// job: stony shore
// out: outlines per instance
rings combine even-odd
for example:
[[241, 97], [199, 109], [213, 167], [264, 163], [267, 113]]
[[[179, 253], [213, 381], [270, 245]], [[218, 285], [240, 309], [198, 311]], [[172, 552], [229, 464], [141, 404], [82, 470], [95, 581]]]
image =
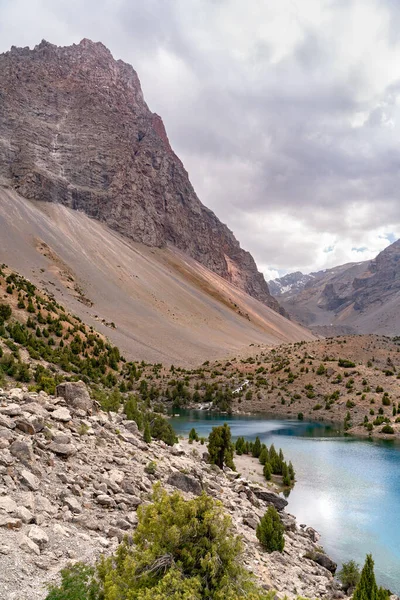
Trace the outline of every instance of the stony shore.
[[[205, 492], [222, 502], [245, 546], [243, 561], [265, 587], [277, 591], [278, 597], [339, 598], [343, 595], [330, 570], [335, 566], [317, 545], [319, 535], [312, 528], [299, 526], [295, 518], [285, 512], [286, 500], [266, 488], [262, 481], [254, 482], [250, 466], [237, 465], [241, 475], [230, 470], [222, 471], [206, 462], [202, 456], [206, 448], [198, 443], [190, 445], [184, 440], [172, 448], [161, 442], [145, 443], [134, 422], [125, 420], [123, 415], [95, 411], [83, 384], [64, 384], [63, 397], [52, 397], [40, 391], [39, 395], [20, 388], [0, 392], [0, 600], [43, 600], [46, 595], [46, 583], [57, 579], [60, 569], [69, 562], [77, 560], [93, 561], [99, 554], [113, 551], [123, 536], [133, 530], [137, 521], [136, 509], [141, 504], [150, 501], [153, 482], [160, 480], [167, 490], [180, 489], [186, 498]], [[286, 529], [284, 553], [266, 554], [258, 543], [255, 532], [258, 520], [271, 502], [278, 508]]]

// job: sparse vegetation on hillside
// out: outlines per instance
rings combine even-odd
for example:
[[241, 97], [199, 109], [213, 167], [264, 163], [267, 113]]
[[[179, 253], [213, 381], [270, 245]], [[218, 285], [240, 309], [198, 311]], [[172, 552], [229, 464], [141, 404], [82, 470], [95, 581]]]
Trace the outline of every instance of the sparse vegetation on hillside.
[[[165, 367], [161, 364], [148, 364], [143, 361], [126, 361], [117, 348], [77, 318], [70, 315], [49, 296], [40, 292], [28, 281], [3, 266], [0, 271], [0, 386], [7, 378], [53, 394], [57, 384], [64, 379], [83, 379], [91, 388], [96, 399], [105, 410], [124, 410], [142, 431], [145, 425], [144, 413], [152, 413], [153, 430], [158, 431], [160, 421], [153, 415], [205, 403], [214, 410], [226, 412], [238, 411], [273, 412], [301, 419], [326, 420], [341, 423], [346, 431], [375, 435], [400, 436], [400, 396], [396, 379], [400, 377], [400, 345], [398, 340], [375, 336], [349, 336], [309, 342], [301, 342], [267, 350], [252, 348], [253, 356], [212, 363], [207, 361], [196, 369], [188, 370], [178, 366]], [[371, 414], [373, 404], [380, 405], [379, 414]]]
[[121, 544], [114, 555], [99, 562], [95, 571], [80, 563], [63, 571], [61, 585], [52, 586], [46, 600], [162, 600], [168, 598], [175, 600], [272, 600], [273, 592], [263, 593], [256, 585], [252, 577], [241, 564], [242, 543], [240, 537], [233, 534], [230, 517], [224, 514], [221, 504], [204, 494], [193, 500], [185, 501], [179, 493], [169, 495], [159, 486], [155, 486], [152, 504], [138, 508], [138, 525], [133, 537], [133, 545], [127, 540]]

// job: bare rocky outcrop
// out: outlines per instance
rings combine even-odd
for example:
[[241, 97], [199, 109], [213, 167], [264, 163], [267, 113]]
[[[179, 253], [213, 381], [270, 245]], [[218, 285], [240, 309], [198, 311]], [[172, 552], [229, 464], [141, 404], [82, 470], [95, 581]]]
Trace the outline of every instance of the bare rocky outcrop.
[[182, 164], [171, 148], [161, 117], [151, 112], [144, 101], [138, 77], [133, 68], [120, 60], [116, 61], [104, 45], [84, 39], [78, 45], [59, 47], [43, 41], [33, 49], [12, 47], [11, 51], [0, 55], [0, 181], [13, 187], [25, 198], [60, 203], [77, 210], [83, 211], [133, 240], [159, 247], [171, 244], [275, 310], [280, 311], [279, 304], [270, 294], [266, 283], [250, 254], [242, 249], [230, 230], [208, 209], [199, 201]]
[[93, 404], [85, 384], [81, 381], [76, 382], [64, 382], [58, 385], [56, 389], [56, 396], [64, 399], [67, 405], [75, 409], [81, 410], [88, 414], [92, 410]]
[[[60, 569], [68, 563], [76, 561], [94, 561], [100, 554], [114, 551], [118, 543], [137, 526], [137, 507], [150, 500], [153, 483], [159, 480], [168, 491], [181, 490], [187, 499], [204, 491], [222, 502], [245, 546], [244, 563], [267, 589], [276, 589], [279, 597], [339, 598], [343, 595], [328, 569], [333, 567], [327, 558], [319, 561], [323, 566], [314, 560], [320, 551], [317, 534], [297, 525], [296, 520], [281, 508], [280, 515], [286, 529], [284, 553], [266, 554], [258, 543], [255, 531], [258, 522], [270, 503], [277, 504], [277, 494], [263, 495], [245, 479], [229, 469], [225, 472], [201, 460], [202, 446], [184, 441], [172, 449], [161, 442], [144, 443], [142, 434], [120, 415], [101, 411], [88, 416], [72, 410], [69, 421], [54, 418], [58, 409], [68, 410], [62, 397], [54, 398], [42, 392], [38, 394], [22, 390], [0, 391], [0, 414], [7, 413], [10, 406], [18, 405], [21, 413], [0, 423], [0, 596], [12, 600], [43, 600], [46, 595], [45, 583], [57, 580]], [[45, 427], [34, 434], [15, 428], [15, 420], [32, 414], [33, 409], [45, 419]], [[65, 445], [73, 447], [73, 453], [60, 453], [57, 448]], [[154, 462], [151, 472], [145, 466]]]

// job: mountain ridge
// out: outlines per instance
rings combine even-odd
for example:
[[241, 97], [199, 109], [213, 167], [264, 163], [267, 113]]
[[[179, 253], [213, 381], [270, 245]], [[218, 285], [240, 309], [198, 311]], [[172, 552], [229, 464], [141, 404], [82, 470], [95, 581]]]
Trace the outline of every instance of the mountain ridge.
[[391, 335], [400, 333], [400, 249], [400, 239], [388, 246], [372, 260], [355, 263], [349, 263], [306, 275], [299, 272], [287, 275], [282, 278], [269, 282], [275, 295], [290, 314], [301, 323], [320, 333], [325, 329], [325, 333], [371, 333]]
[[133, 67], [120, 60], [114, 60], [110, 52], [103, 44], [85, 39], [76, 45], [59, 47], [43, 41], [33, 49], [12, 47], [10, 51], [0, 55], [0, 179], [27, 199], [60, 203], [76, 210], [82, 210], [132, 240], [157, 248], [172, 244], [205, 266], [278, 312], [284, 313], [275, 298], [271, 296], [263, 275], [259, 272], [252, 256], [242, 248], [230, 230], [197, 197], [182, 163], [172, 149], [161, 117], [150, 111], [144, 99], [138, 76]]

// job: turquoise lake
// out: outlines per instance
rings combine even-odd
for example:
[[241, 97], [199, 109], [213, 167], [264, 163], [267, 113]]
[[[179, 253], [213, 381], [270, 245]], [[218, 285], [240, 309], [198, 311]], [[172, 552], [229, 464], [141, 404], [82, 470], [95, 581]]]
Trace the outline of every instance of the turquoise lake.
[[378, 582], [400, 596], [400, 445], [390, 442], [365, 440], [345, 436], [333, 425], [272, 418], [264, 416], [234, 416], [212, 414], [200, 411], [182, 411], [179, 417], [172, 417], [171, 422], [178, 435], [186, 435], [194, 425], [199, 435], [206, 437], [213, 426], [227, 422], [231, 428], [233, 439], [241, 436], [253, 441], [258, 434], [261, 441], [282, 449], [287, 460], [292, 460], [296, 473], [296, 484], [288, 498], [288, 511], [296, 516], [299, 523], [305, 523], [315, 528], [321, 535], [320, 542], [331, 557], [340, 564], [354, 558], [361, 566], [364, 562], [366, 553], [372, 553], [375, 563], [375, 571]]

